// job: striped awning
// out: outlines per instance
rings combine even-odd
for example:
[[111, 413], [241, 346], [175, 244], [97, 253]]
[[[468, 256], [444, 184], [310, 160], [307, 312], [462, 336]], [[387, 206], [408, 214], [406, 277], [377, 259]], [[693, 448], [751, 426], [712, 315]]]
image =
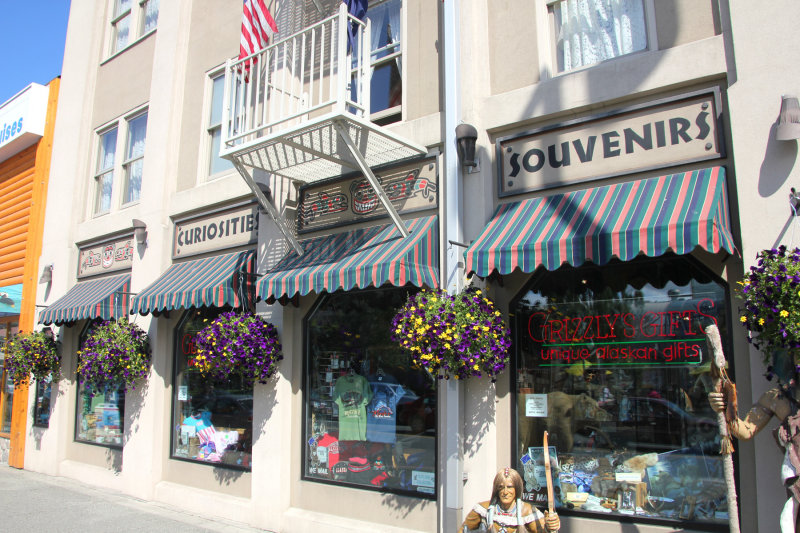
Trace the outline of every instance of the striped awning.
[[283, 259], [260, 280], [257, 289], [257, 297], [269, 301], [286, 297], [324, 291], [332, 292], [338, 289], [347, 290], [372, 286], [378, 287], [388, 282], [396, 286], [411, 285], [438, 288], [438, 216], [428, 216], [406, 222], [410, 235], [404, 239], [393, 225], [386, 225], [311, 239], [302, 243], [304, 253], [301, 257], [292, 252]]
[[725, 172], [723, 166], [610, 185], [505, 204], [497, 209], [488, 225], [465, 253], [467, 272], [483, 277], [495, 270], [505, 275], [518, 268], [527, 274], [541, 265], [552, 271], [565, 263], [578, 266], [588, 261], [602, 266], [614, 257], [624, 260], [632, 259], [641, 253], [652, 257], [661, 255], [670, 250], [677, 254], [687, 254], [699, 246], [713, 253], [724, 249], [732, 254], [735, 248], [730, 228]]
[[253, 273], [255, 250], [244, 251], [209, 257], [173, 264], [153, 283], [135, 296], [132, 303], [132, 312], [144, 315], [151, 312], [159, 312], [182, 308], [201, 307], [221, 307], [226, 306], [239, 307], [241, 303], [239, 272]]
[[83, 319], [90, 319], [101, 318], [105, 320], [126, 317], [128, 313], [130, 298], [130, 288], [131, 274], [127, 273], [80, 282], [67, 291], [65, 295], [40, 312], [39, 323], [46, 325], [54, 324], [59, 325]]

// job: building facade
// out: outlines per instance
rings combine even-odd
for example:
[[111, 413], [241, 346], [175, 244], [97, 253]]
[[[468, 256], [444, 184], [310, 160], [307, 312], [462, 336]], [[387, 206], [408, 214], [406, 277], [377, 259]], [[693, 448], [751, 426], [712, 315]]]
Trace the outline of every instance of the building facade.
[[[49, 176], [52, 141], [60, 80], [56, 78], [46, 86], [32, 83], [0, 106], [0, 202], [2, 206], [0, 240], [2, 255], [0, 263], [0, 338], [4, 344], [11, 336], [20, 331], [32, 331], [35, 325], [35, 311], [37, 272], [45, 210], [46, 193]], [[26, 386], [15, 392], [13, 381], [4, 371], [2, 378], [3, 390], [0, 400], [0, 447], [2, 460], [17, 468], [23, 468], [28, 411], [28, 391]], [[39, 403], [31, 405], [38, 409], [44, 392], [41, 388], [36, 395]]]
[[[50, 185], [40, 264], [52, 264], [52, 280], [38, 287], [39, 323], [57, 327], [65, 375], [51, 401], [47, 428], [28, 423], [24, 467], [278, 531], [455, 531], [475, 502], [488, 500], [495, 471], [511, 465], [524, 476], [524, 500], [545, 504], [542, 434], [549, 432], [558, 507], [564, 529], [666, 531], [727, 529], [728, 507], [715, 415], [705, 401], [710, 384], [705, 326], [717, 324], [742, 404], [755, 400], [768, 384], [739, 324], [734, 288], [759, 249], [793, 244], [795, 219], [786, 203], [798, 145], [774, 138], [782, 95], [800, 82], [785, 66], [799, 45], [790, 37], [778, 47], [768, 36], [788, 34], [798, 8], [788, 1], [755, 7], [740, 1], [686, 0], [443, 2], [392, 0], [370, 2], [362, 22], [333, 0], [271, 2], [276, 31], [266, 49], [238, 60], [243, 3], [92, 0], [71, 6], [53, 151], [60, 178]], [[512, 344], [510, 366], [497, 380], [437, 381], [418, 369], [391, 338], [391, 318], [409, 295], [420, 288], [461, 289], [469, 276], [490, 295], [509, 322]], [[197, 334], [209, 321], [229, 311], [255, 313], [277, 326], [285, 356], [267, 384], [207, 379], [196, 372]], [[149, 333], [153, 366], [142, 387], [92, 391], [76, 377], [77, 351], [95, 319], [128, 318]], [[783, 496], [778, 474], [781, 456], [766, 436], [738, 444], [735, 459], [743, 531], [775, 531]], [[466, 122], [475, 128], [475, 165], [457, 150]]]

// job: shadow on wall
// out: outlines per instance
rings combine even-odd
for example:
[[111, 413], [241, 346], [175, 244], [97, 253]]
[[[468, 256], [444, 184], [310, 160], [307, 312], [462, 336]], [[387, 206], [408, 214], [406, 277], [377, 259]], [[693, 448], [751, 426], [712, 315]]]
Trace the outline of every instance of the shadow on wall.
[[464, 413], [464, 426], [465, 430], [463, 447], [465, 456], [471, 458], [478, 454], [481, 442], [483, 442], [489, 428], [489, 421], [494, 420], [494, 412], [496, 389], [488, 378], [474, 380], [474, 386], [466, 386]]
[[[791, 183], [787, 181], [797, 160], [798, 150], [797, 140], [785, 141], [776, 140], [777, 118], [771, 127], [763, 160], [761, 164], [759, 173], [758, 190], [760, 196], [765, 198], [777, 193], [788, 193], [791, 187], [800, 188], [800, 183]], [[787, 212], [791, 209], [786, 205]]]

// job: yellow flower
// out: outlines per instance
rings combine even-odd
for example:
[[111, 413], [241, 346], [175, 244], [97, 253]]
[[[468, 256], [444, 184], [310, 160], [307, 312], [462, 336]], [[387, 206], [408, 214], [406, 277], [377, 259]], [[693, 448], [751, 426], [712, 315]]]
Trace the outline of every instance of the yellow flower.
[[765, 319], [764, 318], [760, 318], [758, 322], [760, 324], [758, 325], [763, 325], [765, 323]]
[[780, 312], [780, 316], [783, 317], [787, 317], [789, 314], [789, 312], [785, 310], [781, 310]]
[[745, 323], [747, 322], [747, 317], [745, 316], [741, 316], [740, 318], [740, 322]]

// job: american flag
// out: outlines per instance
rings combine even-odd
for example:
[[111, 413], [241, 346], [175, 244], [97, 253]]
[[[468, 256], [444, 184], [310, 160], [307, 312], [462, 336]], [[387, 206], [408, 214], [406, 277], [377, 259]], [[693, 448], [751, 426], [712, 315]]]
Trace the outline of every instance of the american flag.
[[264, 0], [244, 0], [242, 23], [240, 42], [240, 52], [239, 59], [243, 59], [247, 56], [260, 50], [267, 46], [271, 37], [278, 32], [277, 26], [267, 8]]

